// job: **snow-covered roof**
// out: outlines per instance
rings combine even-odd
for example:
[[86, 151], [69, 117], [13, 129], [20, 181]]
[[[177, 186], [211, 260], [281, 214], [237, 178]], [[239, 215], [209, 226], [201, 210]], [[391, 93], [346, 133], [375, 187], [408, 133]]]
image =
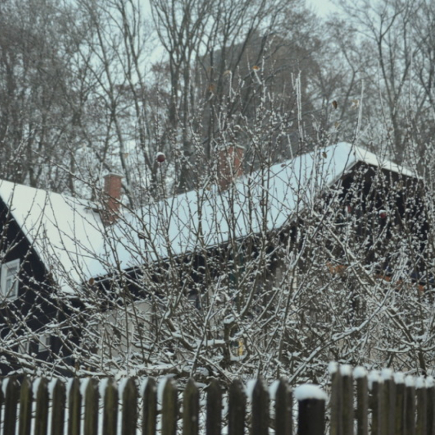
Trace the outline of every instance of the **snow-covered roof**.
[[147, 206], [130, 215], [115, 228], [116, 237], [127, 242], [118, 247], [118, 254], [126, 266], [134, 267], [144, 263], [185, 253], [221, 245], [232, 239], [241, 239], [250, 235], [281, 228], [297, 213], [304, 209], [311, 209], [316, 203], [318, 193], [335, 183], [343, 174], [359, 162], [415, 178], [412, 172], [393, 163], [379, 160], [373, 153], [346, 143], [340, 143], [335, 145], [302, 155], [291, 160], [254, 172], [239, 179], [232, 188], [222, 193], [213, 185], [208, 189], [192, 191]]
[[80, 282], [92, 273], [87, 264], [95, 260], [95, 253], [99, 251], [103, 243], [104, 237], [104, 228], [98, 213], [93, 212], [86, 201], [47, 191], [13, 183], [0, 179], [0, 196], [9, 209], [12, 216], [22, 230], [31, 245], [46, 267], [53, 275], [61, 288], [67, 292], [72, 290], [71, 282]]
[[89, 207], [85, 201], [0, 180], [0, 195], [38, 255], [65, 291], [72, 291], [74, 282], [79, 283], [93, 277], [104, 276], [119, 267], [126, 269], [190, 251], [197, 251], [222, 244], [231, 239], [237, 239], [282, 227], [296, 213], [313, 207], [318, 193], [331, 185], [358, 162], [364, 163], [408, 176], [415, 177], [412, 172], [388, 161], [380, 161], [374, 154], [346, 143], [339, 143], [241, 177], [232, 188], [222, 193], [212, 184], [207, 188], [178, 195], [146, 206], [134, 212], [125, 212], [116, 224], [106, 227], [102, 224], [100, 216]]

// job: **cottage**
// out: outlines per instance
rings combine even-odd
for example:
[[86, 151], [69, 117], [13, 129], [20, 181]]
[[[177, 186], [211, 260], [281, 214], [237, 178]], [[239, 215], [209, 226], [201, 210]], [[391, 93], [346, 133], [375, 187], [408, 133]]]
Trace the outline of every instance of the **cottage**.
[[[293, 288], [302, 272], [309, 276], [317, 250], [323, 249], [324, 273], [341, 274], [355, 263], [362, 250], [369, 275], [392, 275], [395, 259], [387, 252], [397, 228], [418, 234], [420, 258], [425, 257], [424, 222], [416, 198], [408, 192], [421, 188], [421, 181], [412, 171], [377, 158], [374, 154], [346, 143], [339, 143], [270, 167], [264, 166], [250, 173], [241, 173], [241, 150], [228, 152], [227, 168], [238, 178], [231, 182], [227, 172], [219, 188], [210, 180], [203, 188], [153, 203], [136, 210], [126, 210], [121, 207], [121, 184], [119, 175], [111, 174], [106, 177], [105, 192], [100, 205], [83, 200], [7, 182], [0, 181], [1, 259], [1, 351], [4, 371], [19, 367], [30, 368], [41, 362], [50, 362], [59, 371], [80, 367], [95, 367], [94, 360], [100, 358], [100, 368], [104, 372], [106, 349], [110, 349], [111, 361], [123, 365], [126, 357], [152, 361], [155, 350], [149, 340], [142, 340], [144, 334], [153, 335], [154, 342], [171, 320], [168, 315], [188, 303], [199, 313], [208, 310], [210, 333], [205, 342], [222, 350], [227, 342], [235, 343], [240, 354], [239, 325], [236, 329], [225, 313], [236, 310], [244, 315], [266, 315], [258, 307], [273, 304], [267, 288], [284, 285], [290, 274]], [[179, 340], [187, 348], [195, 349], [187, 331], [178, 331], [173, 323], [170, 341]], [[419, 281], [423, 281], [424, 264], [424, 260], [405, 267]], [[172, 343], [165, 351], [174, 354], [174, 362], [181, 357]], [[212, 307], [225, 307], [221, 314], [214, 315]], [[224, 349], [224, 357], [231, 361], [231, 355]]]

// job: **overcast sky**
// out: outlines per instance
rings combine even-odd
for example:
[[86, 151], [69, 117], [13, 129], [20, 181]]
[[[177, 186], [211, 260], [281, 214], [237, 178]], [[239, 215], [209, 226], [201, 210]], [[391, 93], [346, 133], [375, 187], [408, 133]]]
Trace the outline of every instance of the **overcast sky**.
[[336, 10], [336, 7], [328, 0], [306, 0], [307, 7], [308, 6], [313, 6], [314, 10], [322, 17], [326, 16], [329, 12]]

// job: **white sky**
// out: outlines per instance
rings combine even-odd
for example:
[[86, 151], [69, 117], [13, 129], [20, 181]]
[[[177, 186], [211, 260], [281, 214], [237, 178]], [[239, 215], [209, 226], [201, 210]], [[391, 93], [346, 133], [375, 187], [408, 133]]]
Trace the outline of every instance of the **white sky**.
[[326, 17], [329, 13], [334, 11], [338, 9], [337, 8], [331, 1], [327, 0], [306, 0], [306, 5], [308, 6], [312, 6], [314, 10], [318, 15], [322, 17]]

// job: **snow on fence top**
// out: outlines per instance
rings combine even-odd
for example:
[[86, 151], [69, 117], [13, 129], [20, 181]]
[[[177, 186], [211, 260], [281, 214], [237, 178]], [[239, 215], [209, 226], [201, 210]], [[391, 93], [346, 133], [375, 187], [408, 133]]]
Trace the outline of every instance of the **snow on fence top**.
[[327, 401], [327, 395], [319, 386], [310, 384], [304, 384], [297, 387], [294, 391], [294, 395], [297, 401], [301, 401], [310, 399], [323, 400]]
[[[222, 434], [222, 421], [228, 420], [230, 427], [244, 428], [250, 424], [256, 429], [263, 428], [255, 433], [268, 433], [269, 426], [283, 430], [279, 433], [291, 433], [290, 428], [295, 427], [293, 411], [294, 407], [290, 386], [283, 380], [273, 383], [273, 413], [269, 408], [269, 390], [265, 381], [251, 381], [246, 388], [240, 380], [234, 380], [229, 387], [223, 388], [216, 380], [212, 380], [202, 388], [191, 379], [183, 387], [177, 386], [174, 379], [168, 378], [159, 383], [153, 378], [148, 378], [146, 383], [142, 379], [126, 378], [116, 382], [112, 380], [80, 379], [76, 378], [69, 382], [24, 378], [20, 385], [16, 377], [2, 379], [3, 400], [1, 405], [4, 409], [0, 435], [16, 432], [17, 425], [45, 427], [51, 425], [51, 433], [66, 433], [66, 429], [76, 422], [76, 412], [65, 412], [70, 404], [82, 403], [84, 410], [80, 413], [85, 427], [93, 427], [95, 433], [106, 433], [105, 429], [118, 424], [118, 434], [124, 435], [136, 432], [137, 427], [143, 427], [146, 433], [155, 434], [159, 427], [163, 433], [175, 433], [177, 426], [185, 433], [200, 433], [204, 430], [205, 422], [213, 420], [213, 434]], [[414, 387], [414, 377], [407, 376], [405, 386], [395, 374], [388, 379], [395, 384], [397, 380], [404, 388], [387, 387], [366, 389], [359, 376], [355, 382], [341, 382], [339, 376], [348, 376], [347, 371], [339, 368], [331, 376], [331, 384], [326, 386], [331, 392], [331, 399], [328, 406], [306, 406], [309, 399], [323, 401], [327, 399], [326, 393], [316, 385], [301, 385], [294, 390], [293, 396], [299, 403], [297, 431], [300, 435], [324, 435], [324, 420], [329, 419], [331, 430], [338, 427], [355, 428], [356, 433], [368, 433], [369, 421], [380, 426], [385, 433], [402, 433], [398, 429], [406, 426], [406, 433], [415, 433], [416, 422], [434, 422], [433, 407], [427, 405], [426, 397], [432, 401], [434, 393], [434, 384], [431, 376], [417, 378], [418, 392]], [[385, 403], [396, 403], [394, 407], [384, 407]], [[59, 414], [67, 418], [56, 418]], [[349, 398], [343, 403], [343, 397]], [[171, 426], [175, 431], [168, 430]], [[227, 405], [222, 407], [224, 401]]]

